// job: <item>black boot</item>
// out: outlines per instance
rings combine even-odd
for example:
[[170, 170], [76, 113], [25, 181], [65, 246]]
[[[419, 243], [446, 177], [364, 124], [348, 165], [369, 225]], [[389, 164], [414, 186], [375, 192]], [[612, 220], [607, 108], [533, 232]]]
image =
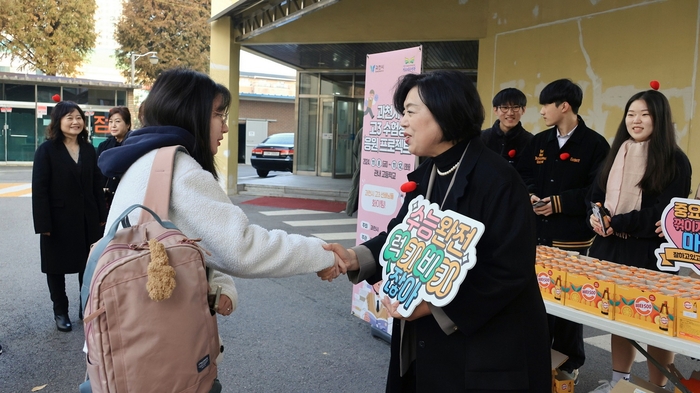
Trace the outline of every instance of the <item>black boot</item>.
[[64, 332], [68, 332], [72, 331], [72, 324], [68, 315], [66, 314], [61, 314], [59, 315], [55, 315], [55, 319], [56, 325], [58, 330]]

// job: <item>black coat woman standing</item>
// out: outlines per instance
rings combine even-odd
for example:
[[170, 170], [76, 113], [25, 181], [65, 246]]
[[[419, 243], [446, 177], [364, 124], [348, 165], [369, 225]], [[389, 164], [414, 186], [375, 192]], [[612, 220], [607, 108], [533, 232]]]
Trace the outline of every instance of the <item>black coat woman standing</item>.
[[68, 313], [69, 303], [65, 288], [65, 274], [78, 274], [80, 287], [90, 245], [101, 237], [101, 227], [106, 220], [106, 209], [101, 182], [101, 173], [97, 166], [95, 149], [87, 140], [88, 134], [85, 124], [85, 114], [77, 104], [67, 101], [61, 101], [53, 108], [45, 142], [40, 145], [35, 154], [32, 178], [32, 202], [35, 233], [40, 234], [41, 268], [46, 275], [52, 302], [55, 322], [59, 331], [72, 331], [72, 326]]

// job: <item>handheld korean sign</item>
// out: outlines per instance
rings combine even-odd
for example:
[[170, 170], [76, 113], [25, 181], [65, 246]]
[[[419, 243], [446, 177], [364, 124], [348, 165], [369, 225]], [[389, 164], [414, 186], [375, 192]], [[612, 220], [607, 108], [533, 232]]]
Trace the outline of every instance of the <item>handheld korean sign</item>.
[[409, 210], [402, 223], [395, 226], [389, 234], [380, 254], [380, 263], [383, 268], [383, 283], [382, 290], [392, 301], [401, 303], [396, 311], [404, 317], [409, 317], [422, 300], [439, 307], [449, 304], [456, 295], [469, 270], [477, 263], [476, 246], [484, 231], [484, 225], [480, 222], [451, 210], [441, 211], [438, 205], [418, 196], [409, 204]]
[[655, 252], [657, 259], [657, 267], [663, 271], [677, 272], [682, 267], [688, 267], [700, 275], [700, 200], [681, 198], [673, 198], [662, 214], [661, 225], [666, 241]]

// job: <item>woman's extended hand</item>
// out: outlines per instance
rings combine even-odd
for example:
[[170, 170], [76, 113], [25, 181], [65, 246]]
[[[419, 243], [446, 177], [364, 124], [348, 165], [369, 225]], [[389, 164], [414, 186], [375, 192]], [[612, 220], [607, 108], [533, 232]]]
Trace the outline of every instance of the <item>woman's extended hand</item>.
[[359, 270], [359, 262], [355, 253], [352, 249], [348, 249], [337, 243], [323, 244], [324, 249], [329, 251], [333, 251], [339, 259], [341, 263], [341, 273], [345, 274], [348, 271], [352, 271]]
[[336, 264], [320, 271], [316, 273], [318, 277], [325, 281], [331, 282], [340, 275], [340, 270], [338, 266], [337, 261], [338, 257], [336, 255]]
[[[317, 276], [326, 281], [331, 282], [341, 274], [345, 274], [347, 271], [347, 266], [343, 259], [343, 258], [350, 258], [348, 250], [341, 246], [340, 244], [335, 243], [333, 244], [324, 244], [323, 248], [328, 251], [332, 251], [335, 259], [334, 265], [322, 270], [317, 272]], [[338, 254], [342, 254], [342, 256]]]

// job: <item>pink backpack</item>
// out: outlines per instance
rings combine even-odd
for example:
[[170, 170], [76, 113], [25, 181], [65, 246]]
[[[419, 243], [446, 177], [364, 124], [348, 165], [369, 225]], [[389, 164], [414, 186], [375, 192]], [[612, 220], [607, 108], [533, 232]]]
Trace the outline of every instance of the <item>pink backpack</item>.
[[[167, 220], [174, 158], [179, 146], [160, 148], [153, 164], [143, 205], [133, 205], [121, 214], [102, 239], [93, 245], [86, 267], [81, 295], [85, 312], [84, 325], [87, 350], [87, 372], [89, 377], [80, 391], [91, 391], [95, 393], [130, 392], [142, 393], [159, 392], [207, 393], [211, 391], [217, 374], [215, 362], [220, 350], [216, 317], [211, 314], [208, 302], [209, 287], [202, 249]], [[118, 230], [120, 222], [137, 207], [142, 209], [138, 224]], [[162, 264], [163, 254], [167, 254], [167, 263]]]

